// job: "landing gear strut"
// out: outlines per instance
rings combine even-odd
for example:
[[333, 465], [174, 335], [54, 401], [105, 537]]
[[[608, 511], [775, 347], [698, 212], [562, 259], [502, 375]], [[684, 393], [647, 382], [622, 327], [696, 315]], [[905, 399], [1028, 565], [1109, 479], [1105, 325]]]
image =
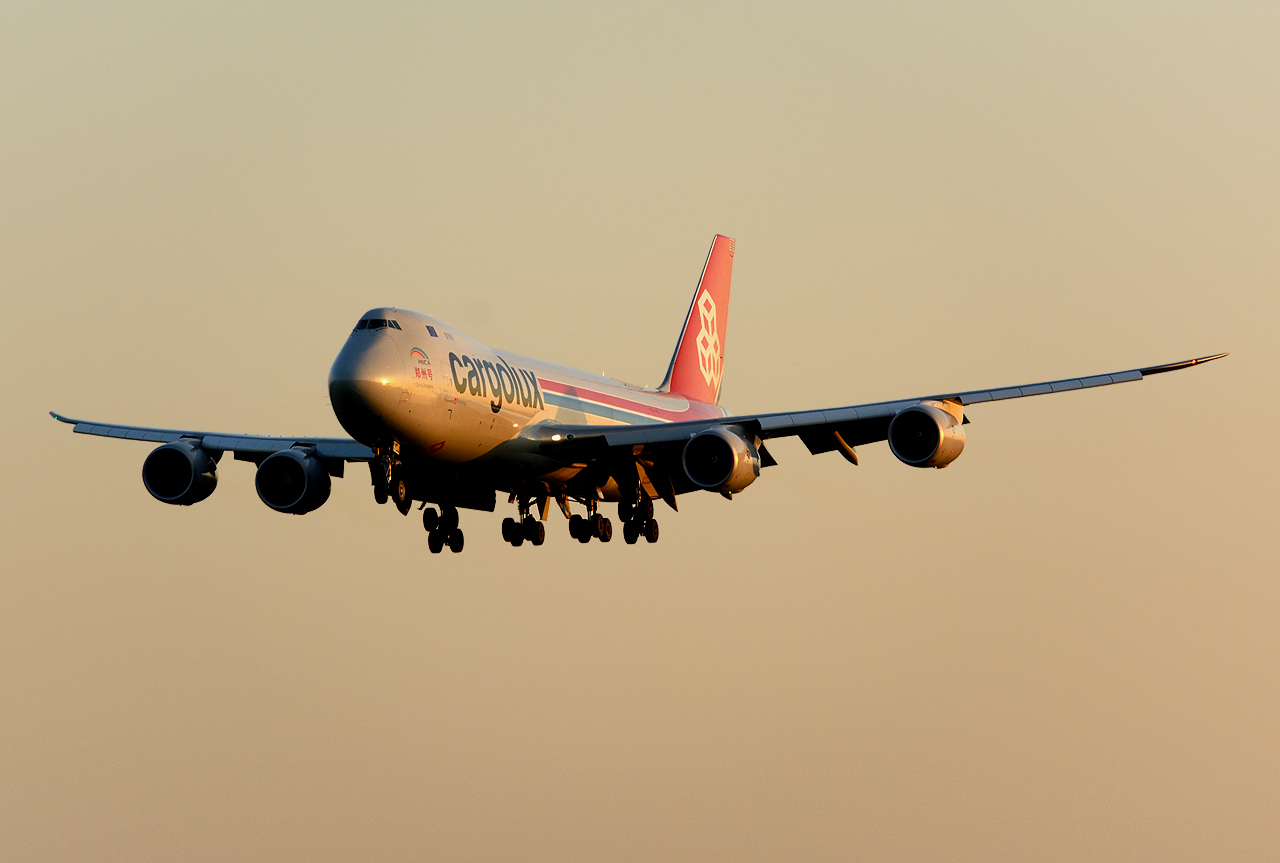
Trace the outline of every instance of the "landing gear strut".
[[612, 521], [597, 511], [597, 504], [595, 500], [587, 500], [588, 516], [584, 518], [576, 513], [569, 519], [569, 531], [571, 536], [584, 544], [595, 538], [607, 543], [611, 540], [613, 534]]
[[545, 540], [545, 527], [543, 523], [534, 517], [531, 513], [529, 500], [522, 498], [518, 502], [518, 519], [507, 518], [502, 521], [502, 537], [514, 547], [518, 547], [528, 540], [533, 546], [541, 546]]

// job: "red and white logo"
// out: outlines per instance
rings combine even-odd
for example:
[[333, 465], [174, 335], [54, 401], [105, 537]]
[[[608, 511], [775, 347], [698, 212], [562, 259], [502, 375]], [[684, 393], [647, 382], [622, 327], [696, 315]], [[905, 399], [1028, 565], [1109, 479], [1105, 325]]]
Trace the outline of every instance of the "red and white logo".
[[706, 383], [718, 390], [722, 374], [722, 361], [720, 340], [718, 332], [716, 306], [711, 294], [704, 289], [697, 303], [701, 326], [696, 342], [699, 356], [699, 368]]

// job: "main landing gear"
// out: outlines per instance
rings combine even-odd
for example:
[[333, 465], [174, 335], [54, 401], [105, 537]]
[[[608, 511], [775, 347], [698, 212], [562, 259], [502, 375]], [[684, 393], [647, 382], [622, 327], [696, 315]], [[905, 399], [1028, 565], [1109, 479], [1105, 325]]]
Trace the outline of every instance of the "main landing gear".
[[588, 543], [593, 537], [607, 543], [612, 539], [613, 529], [611, 520], [599, 513], [596, 509], [596, 500], [587, 500], [588, 516], [584, 517], [577, 514], [572, 515], [569, 520], [569, 529], [570, 535], [581, 543]]
[[462, 552], [464, 545], [464, 536], [458, 525], [459, 519], [456, 507], [449, 505], [441, 506], [441, 513], [432, 507], [424, 508], [423, 513], [423, 528], [428, 531], [428, 546], [431, 553], [440, 553], [446, 545], [455, 553]]
[[529, 500], [522, 498], [518, 502], [518, 519], [505, 518], [502, 523], [502, 538], [514, 547], [520, 547], [526, 540], [535, 546], [541, 546], [545, 540], [545, 525], [531, 514], [531, 504]]
[[627, 544], [635, 544], [642, 535], [650, 543], [657, 543], [659, 536], [659, 529], [657, 520], [653, 518], [653, 502], [646, 497], [642, 497], [636, 504], [630, 504], [623, 502], [619, 504], [619, 518], [623, 523], [623, 536]]

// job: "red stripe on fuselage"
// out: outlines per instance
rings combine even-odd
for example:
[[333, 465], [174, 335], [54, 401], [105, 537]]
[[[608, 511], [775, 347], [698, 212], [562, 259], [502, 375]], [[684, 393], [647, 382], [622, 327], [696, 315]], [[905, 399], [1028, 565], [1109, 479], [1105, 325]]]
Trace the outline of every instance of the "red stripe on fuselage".
[[688, 404], [682, 412], [653, 406], [597, 391], [546, 379], [539, 377], [539, 383], [543, 389], [549, 392], [595, 402], [660, 420], [677, 421], [718, 418], [728, 415], [725, 411], [717, 406], [690, 400], [683, 397], [677, 397]]

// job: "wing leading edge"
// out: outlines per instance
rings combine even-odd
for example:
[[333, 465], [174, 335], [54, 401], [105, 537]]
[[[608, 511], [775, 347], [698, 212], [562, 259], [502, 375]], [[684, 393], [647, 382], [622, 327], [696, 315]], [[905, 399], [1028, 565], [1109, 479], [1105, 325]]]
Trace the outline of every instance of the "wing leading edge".
[[202, 448], [212, 451], [232, 451], [239, 460], [257, 461], [269, 454], [299, 446], [315, 447], [317, 457], [328, 459], [340, 459], [346, 461], [371, 461], [375, 456], [369, 448], [350, 438], [300, 437], [279, 437], [144, 427], [93, 422], [65, 417], [55, 412], [50, 412], [51, 416], [61, 422], [74, 425], [74, 433], [159, 443], [166, 443], [185, 438], [199, 440]]
[[992, 389], [945, 393], [893, 401], [808, 411], [732, 416], [721, 419], [637, 426], [588, 426], [555, 428], [556, 440], [544, 439], [540, 448], [548, 456], [563, 452], [567, 455], [602, 449], [669, 444], [685, 441], [701, 430], [715, 426], [736, 426], [765, 440], [776, 437], [799, 436], [814, 454], [838, 449], [835, 433], [850, 447], [886, 439], [889, 422], [902, 410], [924, 401], [954, 401], [965, 406], [980, 403], [1070, 391], [1141, 380], [1146, 376], [1184, 369], [1225, 357], [1227, 352], [1178, 362], [1098, 375]]

